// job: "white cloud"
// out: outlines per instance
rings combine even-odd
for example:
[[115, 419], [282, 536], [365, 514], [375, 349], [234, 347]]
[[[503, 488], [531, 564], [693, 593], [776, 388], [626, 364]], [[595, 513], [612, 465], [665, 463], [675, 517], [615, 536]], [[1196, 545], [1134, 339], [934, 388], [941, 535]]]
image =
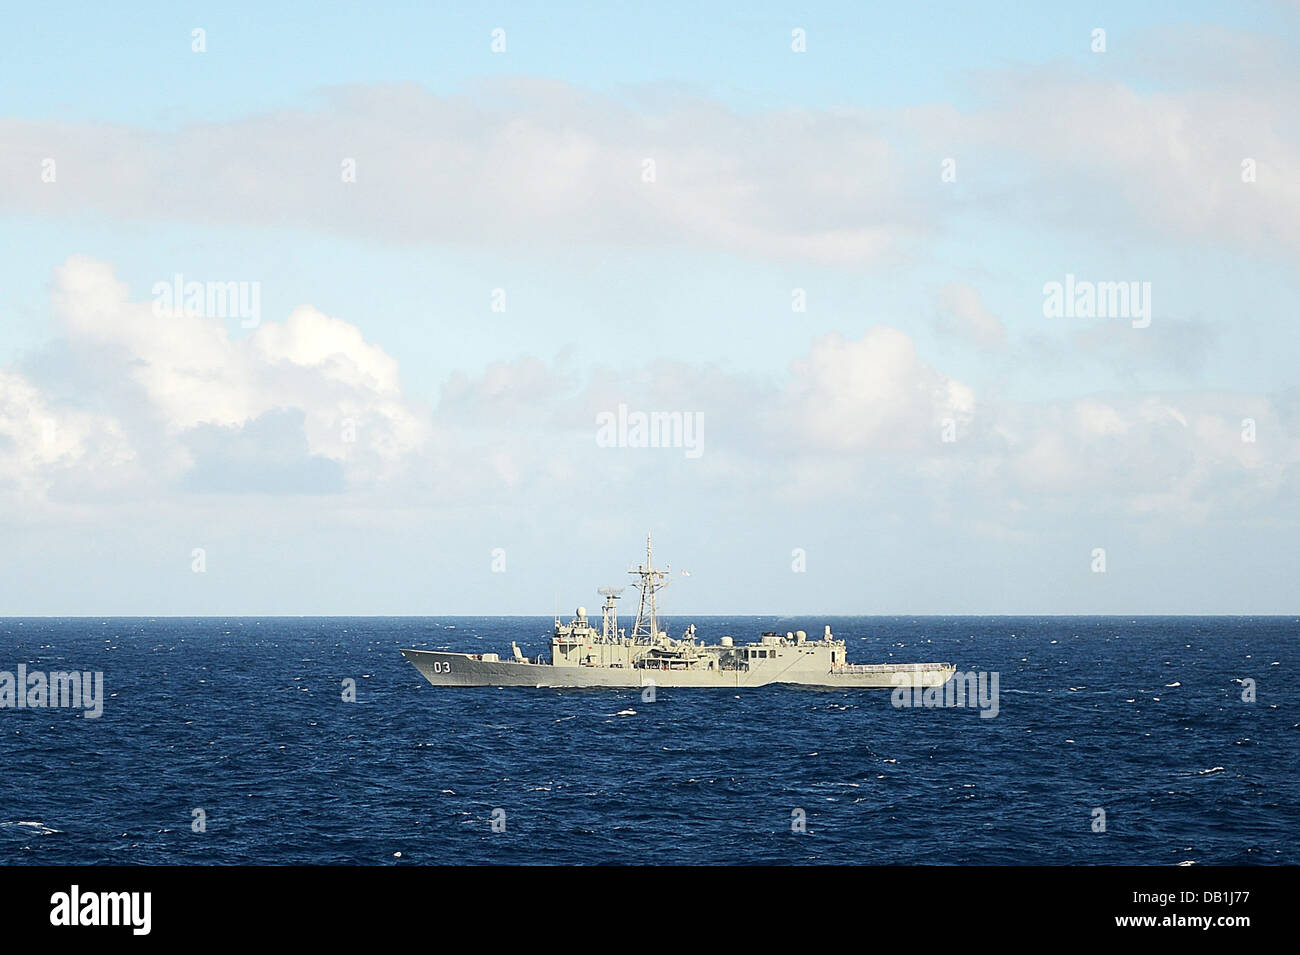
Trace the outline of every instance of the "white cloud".
[[[937, 104], [887, 110], [811, 109], [741, 113], [704, 98], [654, 97], [649, 89], [615, 98], [536, 78], [485, 81], [456, 96], [438, 96], [414, 85], [336, 87], [320, 92], [319, 105], [160, 132], [143, 128], [0, 119], [0, 210], [42, 215], [102, 213], [117, 219], [310, 228], [368, 239], [527, 246], [580, 243], [703, 248], [752, 257], [852, 266], [920, 254], [953, 211], [978, 207], [988, 221], [1070, 222], [1073, 227], [1229, 242], [1262, 253], [1300, 249], [1300, 133], [1293, 114], [1298, 72], [1277, 43], [1206, 28], [1194, 37], [1205, 66], [1200, 77], [1183, 61], [1160, 72], [1157, 84], [1121, 59], [1103, 78], [1061, 64], [1004, 70], [982, 77], [985, 105], [964, 111]], [[960, 158], [959, 195], [939, 181], [936, 156]], [[1145, 50], [1188, 41], [1186, 34], [1144, 37]], [[57, 162], [58, 179], [47, 184], [34, 173], [46, 157]], [[1243, 184], [1241, 163], [1255, 160], [1256, 181]], [[343, 182], [343, 161], [355, 161], [356, 182]], [[646, 160], [654, 162], [655, 182], [643, 181]], [[213, 149], [213, 143], [239, 143], [239, 149]]]
[[[261, 434], [270, 434], [269, 416], [287, 410], [301, 413], [297, 419], [276, 419], [278, 429], [300, 420], [305, 454], [340, 463], [349, 479], [364, 482], [392, 475], [428, 442], [432, 429], [428, 413], [402, 395], [397, 362], [376, 345], [366, 342], [357, 327], [303, 305], [284, 322], [266, 322], [246, 338], [231, 337], [222, 318], [156, 312], [152, 302], [134, 300], [108, 264], [74, 255], [56, 271], [53, 298], [59, 329], [80, 361], [94, 368], [81, 399], [86, 408], [118, 404], [117, 412], [52, 408], [38, 386], [12, 370], [0, 377], [0, 435], [5, 449], [0, 475], [32, 492], [42, 485], [38, 475], [54, 466], [75, 466], [108, 474], [146, 455], [156, 465], [150, 479], [177, 478], [195, 463], [187, 435], [203, 427], [235, 432], [261, 420]], [[92, 381], [104, 377], [130, 388], [95, 394]]]
[[961, 427], [975, 411], [974, 390], [922, 363], [911, 338], [900, 330], [876, 325], [857, 341], [848, 341], [836, 332], [815, 341], [808, 355], [793, 362], [791, 381], [785, 393], [780, 421], [790, 433], [783, 437], [801, 447], [840, 451], [872, 451], [921, 450], [939, 443], [941, 426], [947, 418]]
[[51, 488], [60, 485], [81, 494], [120, 489], [125, 482], [137, 477], [136, 458], [119, 421], [109, 416], [65, 406], [50, 399], [39, 387], [14, 369], [0, 368], [0, 500], [16, 507], [43, 498]]
[[939, 301], [941, 312], [940, 328], [945, 331], [950, 329], [958, 335], [987, 350], [994, 350], [1005, 344], [1006, 336], [1005, 329], [1000, 319], [986, 308], [977, 289], [967, 284], [953, 282], [940, 288]]
[[[336, 88], [321, 93], [322, 105], [314, 110], [287, 110], [223, 124], [200, 124], [167, 134], [142, 129], [0, 119], [0, 209], [33, 214], [101, 213], [128, 220], [170, 220], [303, 227], [368, 238], [500, 245], [599, 242], [633, 247], [673, 245], [714, 248], [747, 255], [851, 264], [877, 260], [928, 229], [924, 207], [936, 201], [923, 190], [906, 190], [890, 146], [872, 118], [860, 112], [739, 114], [707, 100], [678, 101], [670, 105], [597, 97], [559, 83], [515, 80], [482, 85], [466, 96], [437, 96], [412, 85]], [[58, 181], [49, 184], [30, 174], [46, 156], [57, 160]], [[343, 182], [343, 161], [355, 161], [356, 182]], [[645, 182], [646, 162], [653, 162], [654, 182]], [[239, 149], [213, 149], [213, 143], [239, 143]]]
[[397, 394], [400, 390], [398, 362], [377, 346], [366, 343], [359, 329], [339, 319], [326, 316], [310, 306], [303, 305], [294, 310], [285, 323], [270, 322], [259, 327], [252, 339], [253, 348], [261, 359], [271, 365], [283, 360], [301, 366], [315, 367], [323, 376], [348, 386], [384, 394]]
[[[1152, 89], [1059, 66], [1017, 69], [988, 77], [989, 106], [963, 114], [945, 107], [917, 110], [906, 121], [934, 146], [964, 144], [969, 158], [1013, 178], [1011, 199], [1001, 181], [971, 193], [984, 214], [1001, 220], [1027, 217], [1036, 229], [1050, 223], [1107, 235], [1227, 244], [1271, 257], [1300, 250], [1300, 126], [1295, 122], [1294, 99], [1299, 89], [1295, 67], [1276, 64], [1253, 85], [1207, 85], [1191, 75], [1176, 88]], [[1228, 45], [1209, 57], [1217, 63], [1248, 52]], [[1251, 180], [1243, 181], [1243, 164], [1249, 161]]]
[[[975, 388], [923, 361], [912, 338], [894, 327], [872, 325], [856, 340], [834, 333], [815, 339], [782, 380], [768, 381], [673, 361], [615, 372], [523, 359], [448, 378], [437, 410], [426, 411], [402, 395], [398, 363], [351, 324], [302, 305], [283, 322], [264, 322], [253, 334], [234, 339], [219, 318], [158, 316], [148, 302], [135, 301], [107, 264], [74, 256], [58, 270], [53, 294], [59, 327], [83, 366], [99, 369], [78, 406], [54, 401], [38, 381], [14, 369], [0, 370], [0, 481], [8, 497], [129, 493], [143, 483], [159, 494], [230, 489], [269, 493], [346, 492], [353, 508], [401, 509], [439, 500], [465, 507], [491, 506], [503, 492], [518, 500], [598, 487], [617, 494], [676, 484], [697, 495], [707, 488], [760, 508], [784, 495], [814, 493], [851, 503], [868, 488], [882, 497], [906, 488], [932, 495], [938, 507], [977, 510], [996, 503], [1006, 522], [1056, 509], [1206, 517], [1223, 510], [1263, 509], [1289, 485], [1300, 462], [1297, 408], [1263, 396], [1201, 393], [1092, 396], [1040, 404], [977, 397]], [[642, 410], [703, 414], [703, 455], [696, 461], [680, 454], [596, 448], [595, 416], [621, 403]], [[1256, 421], [1258, 440], [1242, 441], [1242, 420]], [[942, 440], [948, 421], [956, 427], [956, 442]], [[96, 387], [106, 378], [126, 388]], [[344, 437], [350, 420], [357, 440]]]

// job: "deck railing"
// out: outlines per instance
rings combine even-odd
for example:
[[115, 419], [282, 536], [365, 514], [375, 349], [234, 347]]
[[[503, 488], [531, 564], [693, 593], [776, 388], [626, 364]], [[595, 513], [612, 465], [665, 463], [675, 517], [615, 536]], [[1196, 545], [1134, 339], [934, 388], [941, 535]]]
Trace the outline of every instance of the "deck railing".
[[947, 664], [915, 663], [906, 664], [841, 664], [831, 665], [830, 673], [845, 673], [850, 674], [861, 673], [904, 672], [924, 672], [944, 669]]

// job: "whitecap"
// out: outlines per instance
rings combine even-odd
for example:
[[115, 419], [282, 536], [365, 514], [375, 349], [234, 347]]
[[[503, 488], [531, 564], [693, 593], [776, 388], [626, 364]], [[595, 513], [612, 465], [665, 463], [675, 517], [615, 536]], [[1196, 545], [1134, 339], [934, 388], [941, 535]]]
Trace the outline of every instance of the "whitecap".
[[57, 833], [61, 831], [50, 827], [49, 827], [38, 821], [18, 821], [14, 822], [0, 823], [0, 828], [16, 828], [21, 827], [32, 832], [43, 835], [48, 834]]

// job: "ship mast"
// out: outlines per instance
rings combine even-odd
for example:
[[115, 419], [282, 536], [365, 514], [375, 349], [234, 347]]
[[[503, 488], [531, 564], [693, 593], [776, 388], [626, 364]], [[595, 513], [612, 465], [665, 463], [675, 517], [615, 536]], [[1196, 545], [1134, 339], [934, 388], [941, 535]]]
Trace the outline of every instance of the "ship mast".
[[661, 570], [653, 569], [651, 537], [647, 533], [647, 558], [645, 564], [629, 570], [629, 574], [639, 579], [633, 585], [640, 591], [638, 612], [631, 637], [634, 644], [651, 644], [656, 640], [659, 632], [655, 593], [667, 586], [668, 568]]
[[597, 592], [605, 598], [602, 614], [601, 641], [605, 643], [613, 643], [618, 641], [617, 614], [617, 607], [616, 602], [624, 587], [600, 587]]

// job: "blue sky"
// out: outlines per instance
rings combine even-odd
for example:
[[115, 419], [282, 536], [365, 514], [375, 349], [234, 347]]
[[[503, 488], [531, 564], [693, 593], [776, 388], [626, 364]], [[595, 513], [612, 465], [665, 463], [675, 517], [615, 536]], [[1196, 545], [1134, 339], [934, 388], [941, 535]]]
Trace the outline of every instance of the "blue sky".
[[[196, 116], [220, 119], [307, 102], [320, 86], [411, 81], [440, 94], [454, 94], [476, 79], [515, 75], [546, 76], [607, 93], [642, 84], [681, 86], [744, 109], [851, 106], [892, 107], [942, 101], [966, 104], [968, 74], [1015, 65], [1064, 61], [1091, 68], [1091, 29], [1107, 28], [1112, 58], [1138, 58], [1134, 35], [1175, 25], [1214, 25], [1295, 38], [1294, 11], [1284, 2], [1167, 2], [1141, 3], [916, 3], [885, 5], [753, 3], [740, 12], [731, 4], [608, 4], [569, 3], [397, 4], [336, 3], [312, 8], [299, 3], [139, 4], [110, 8], [86, 1], [12, 10], [1, 77], [12, 115], [168, 126]], [[788, 57], [790, 29], [807, 29], [811, 58]], [[190, 56], [189, 35], [194, 26], [206, 29], [211, 42], [204, 60]], [[495, 27], [507, 29], [507, 57], [484, 57]]]
[[[1300, 213], [1295, 4], [1018, 4], [684, 6], [493, 3], [477, 8], [185, 4], [113, 9], [83, 3], [12, 12], [0, 50], [0, 215], [8, 240], [0, 265], [0, 510], [3, 613], [530, 613], [583, 599], [637, 556], [647, 529], [690, 575], [673, 592], [680, 612], [1265, 612], [1294, 610], [1296, 491], [1300, 489], [1300, 338], [1294, 331]], [[618, 406], [702, 416], [705, 450], [597, 446], [594, 419]], [[1149, 283], [1153, 317], [1046, 318], [1043, 286], [1071, 274], [1084, 281]], [[173, 277], [257, 285], [260, 312], [157, 320], [150, 290]], [[489, 569], [494, 547], [508, 553], [506, 573]], [[806, 30], [807, 52], [791, 51], [793, 29]]]

